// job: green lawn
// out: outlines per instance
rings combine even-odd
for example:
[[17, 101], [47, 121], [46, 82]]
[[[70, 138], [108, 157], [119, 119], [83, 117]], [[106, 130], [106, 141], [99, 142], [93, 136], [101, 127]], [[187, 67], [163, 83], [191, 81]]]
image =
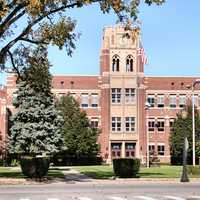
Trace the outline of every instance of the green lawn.
[[[180, 166], [161, 166], [159, 167], [143, 168], [140, 169], [139, 176], [141, 178], [179, 178], [181, 174], [182, 167]], [[73, 167], [74, 169], [79, 171], [84, 174], [96, 179], [108, 179], [114, 177], [113, 169], [112, 166], [105, 166], [101, 165], [103, 166], [81, 166]], [[200, 175], [196, 176], [189, 176], [192, 177], [200, 177]]]
[[[26, 178], [22, 173], [20, 169], [11, 167], [0, 167], [0, 178]], [[64, 179], [64, 175], [61, 170], [54, 168], [50, 169], [46, 177], [49, 179], [59, 178]]]

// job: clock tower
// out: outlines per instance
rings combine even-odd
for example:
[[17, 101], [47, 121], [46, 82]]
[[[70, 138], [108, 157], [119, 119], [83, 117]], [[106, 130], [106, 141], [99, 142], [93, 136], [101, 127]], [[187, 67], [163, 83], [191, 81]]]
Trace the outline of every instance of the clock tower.
[[106, 156], [109, 163], [113, 158], [120, 157], [137, 157], [142, 159], [140, 160], [145, 160], [146, 149], [144, 141], [145, 141], [145, 129], [144, 131], [145, 123], [145, 105], [144, 101], [145, 97], [144, 86], [143, 82], [144, 78], [143, 64], [142, 64], [138, 55], [139, 35], [135, 34], [135, 29], [126, 32], [123, 27], [117, 26], [116, 28], [108, 27], [104, 29], [103, 38], [100, 61], [101, 71], [101, 93], [102, 103], [101, 107], [102, 125], [102, 133], [100, 137], [103, 152], [106, 152]]

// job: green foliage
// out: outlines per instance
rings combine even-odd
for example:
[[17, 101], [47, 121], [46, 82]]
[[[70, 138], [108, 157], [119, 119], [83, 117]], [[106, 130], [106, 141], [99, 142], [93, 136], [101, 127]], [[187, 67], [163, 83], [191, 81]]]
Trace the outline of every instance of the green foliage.
[[45, 157], [26, 157], [21, 159], [20, 163], [22, 171], [22, 173], [26, 176], [30, 178], [41, 178], [47, 174], [49, 167], [49, 158]]
[[[180, 112], [177, 114], [177, 118], [174, 123], [173, 129], [170, 136], [170, 140], [171, 158], [171, 163], [174, 164], [182, 164], [183, 150], [184, 132], [186, 135], [189, 143], [188, 156], [188, 163], [191, 164], [192, 162], [192, 107], [190, 106], [187, 107], [187, 112], [188, 114], [186, 119], [183, 119]], [[200, 146], [199, 148], [200, 142], [200, 118], [199, 114], [195, 108], [195, 129], [196, 149], [196, 160], [200, 155]]]
[[67, 154], [72, 156], [76, 156], [78, 158], [82, 156], [87, 156], [91, 157], [97, 155], [99, 150], [99, 146], [97, 143], [97, 138], [99, 134], [99, 130], [95, 128], [91, 128], [90, 125], [89, 119], [87, 117], [86, 112], [80, 110], [80, 108], [78, 102], [69, 94], [65, 96], [64, 96], [58, 101], [57, 106], [58, 110], [61, 111], [62, 115], [64, 119], [64, 124], [63, 128], [65, 141], [65, 146], [67, 150]]
[[43, 62], [42, 66], [37, 64], [41, 62], [47, 60], [45, 50], [40, 49], [32, 53], [32, 57], [28, 60], [29, 66], [28, 70], [24, 71], [25, 81], [20, 81], [17, 86], [18, 89], [16, 93], [16, 97], [13, 101], [14, 106], [17, 108], [17, 112], [13, 115], [12, 119], [12, 123], [10, 141], [10, 147], [9, 149], [10, 153], [23, 154], [31, 154], [33, 155], [45, 153], [51, 154], [59, 152], [62, 148], [64, 142], [62, 133], [61, 128], [63, 124], [63, 119], [55, 107], [53, 99], [53, 96], [50, 91], [50, 83], [51, 81], [49, 71], [48, 73], [49, 67], [48, 62]]
[[136, 177], [137, 173], [138, 174], [140, 167], [140, 160], [136, 158], [121, 158], [117, 159], [113, 159], [113, 168], [115, 175], [123, 178], [127, 178]]

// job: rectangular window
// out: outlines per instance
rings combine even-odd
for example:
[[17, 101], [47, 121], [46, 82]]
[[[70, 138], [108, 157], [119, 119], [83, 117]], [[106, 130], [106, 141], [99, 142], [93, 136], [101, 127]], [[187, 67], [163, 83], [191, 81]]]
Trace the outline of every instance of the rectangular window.
[[149, 144], [149, 153], [150, 155], [154, 155], [155, 153], [155, 145], [153, 144]]
[[125, 124], [126, 128], [126, 132], [131, 132], [135, 131], [135, 117], [126, 117], [125, 120], [126, 120]]
[[165, 122], [164, 124], [164, 119], [158, 119], [157, 122], [157, 128], [159, 132], [163, 132], [164, 130]]
[[171, 118], [169, 122], [170, 127], [170, 131], [173, 131], [173, 128], [175, 119], [173, 118]]
[[150, 132], [154, 131], [155, 125], [155, 120], [153, 117], [152, 119], [148, 119], [148, 131], [150, 131]]
[[126, 157], [135, 157], [135, 145], [137, 144], [133, 143], [126, 143], [125, 146], [125, 151]]
[[113, 88], [112, 87], [111, 92], [112, 103], [120, 103], [121, 101], [121, 89], [119, 88]]
[[128, 103], [134, 103], [135, 101], [135, 89], [133, 88], [126, 88], [125, 91], [125, 102]]
[[98, 94], [92, 94], [91, 97], [91, 107], [98, 107], [98, 103], [99, 99], [98, 98]]
[[155, 105], [155, 99], [154, 95], [148, 95], [148, 96], [147, 100], [151, 107], [154, 107]]
[[81, 107], [86, 108], [89, 106], [89, 98], [88, 94], [81, 94]]
[[158, 155], [163, 156], [164, 156], [165, 152], [165, 146], [163, 145], [158, 145]]
[[170, 95], [169, 100], [169, 104], [171, 108], [175, 108], [176, 106], [176, 95]]
[[180, 95], [179, 98], [179, 107], [182, 107], [180, 108], [185, 107], [186, 103], [186, 95]]
[[158, 95], [157, 98], [157, 107], [162, 108], [160, 107], [164, 107], [164, 95]]
[[121, 157], [121, 143], [113, 143], [111, 144], [112, 158]]
[[98, 118], [91, 118], [90, 123], [91, 123], [91, 127], [94, 128], [98, 128], [98, 122], [99, 122]]
[[117, 132], [121, 131], [121, 117], [112, 117], [112, 130], [113, 132]]

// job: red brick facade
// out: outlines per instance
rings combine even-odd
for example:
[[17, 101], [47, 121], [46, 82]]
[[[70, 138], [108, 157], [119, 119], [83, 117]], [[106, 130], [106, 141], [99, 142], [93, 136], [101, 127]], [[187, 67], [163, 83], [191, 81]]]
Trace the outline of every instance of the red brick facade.
[[[188, 88], [197, 77], [144, 77], [144, 67], [137, 53], [139, 38], [126, 40], [122, 37], [124, 32], [122, 28], [118, 27], [115, 28], [109, 27], [104, 29], [102, 46], [100, 58], [100, 75], [96, 76], [62, 76], [54, 75], [52, 83], [52, 91], [57, 98], [68, 93], [74, 96], [80, 103], [82, 109], [86, 110], [88, 116], [93, 124], [101, 129], [101, 133], [98, 140], [101, 146], [101, 154], [106, 161], [110, 162], [113, 157], [139, 157], [145, 164], [147, 152], [147, 137], [149, 134], [149, 148], [154, 150], [162, 162], [170, 162], [169, 138], [170, 130], [170, 125], [172, 125], [177, 112], [181, 111], [183, 104], [191, 103], [191, 89]], [[0, 89], [0, 141], [4, 140], [7, 133], [7, 111], [15, 112], [12, 103], [13, 93], [16, 89], [15, 78], [14, 74], [8, 74], [7, 79], [6, 86]], [[200, 105], [199, 98], [199, 89], [198, 86], [195, 90], [196, 105]], [[151, 107], [146, 109], [146, 104], [147, 100], [151, 103]]]

